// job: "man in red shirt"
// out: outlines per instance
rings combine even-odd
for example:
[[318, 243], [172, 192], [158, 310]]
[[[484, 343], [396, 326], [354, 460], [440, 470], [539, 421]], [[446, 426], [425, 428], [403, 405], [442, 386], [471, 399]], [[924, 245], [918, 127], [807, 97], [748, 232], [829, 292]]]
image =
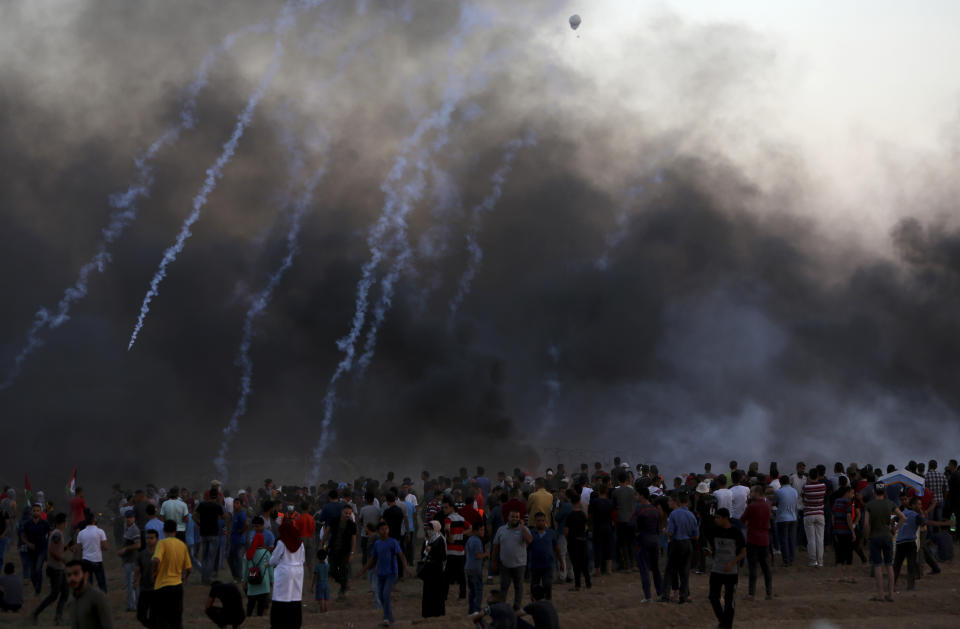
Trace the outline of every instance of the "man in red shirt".
[[305, 551], [305, 558], [306, 570], [312, 574], [313, 564], [315, 557], [315, 548], [314, 541], [316, 529], [315, 519], [309, 512], [309, 504], [305, 501], [300, 504], [300, 511], [295, 523], [301, 538]]
[[508, 521], [510, 512], [517, 511], [520, 515], [521, 522], [526, 522], [527, 508], [527, 504], [520, 499], [520, 489], [515, 487], [509, 493], [510, 500], [504, 503], [501, 509], [503, 521]]
[[767, 601], [772, 599], [772, 576], [768, 561], [770, 538], [771, 507], [765, 498], [763, 489], [759, 484], [752, 487], [747, 507], [741, 517], [741, 521], [746, 527], [746, 547], [749, 570], [749, 583], [748, 598], [752, 599], [756, 592], [757, 568], [758, 564], [763, 571]]
[[71, 523], [72, 531], [71, 536], [75, 533], [79, 524], [85, 521], [86, 516], [85, 513], [87, 506], [82, 488], [78, 486], [76, 489], [76, 495], [69, 502], [69, 506], [71, 513]]

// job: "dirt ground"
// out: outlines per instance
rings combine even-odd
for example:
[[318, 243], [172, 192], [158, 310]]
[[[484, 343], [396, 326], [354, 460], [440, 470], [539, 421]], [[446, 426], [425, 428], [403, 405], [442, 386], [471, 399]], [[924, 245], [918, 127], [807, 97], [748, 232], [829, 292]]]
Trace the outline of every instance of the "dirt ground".
[[[942, 574], [921, 578], [914, 592], [904, 592], [905, 582], [897, 582], [902, 587], [893, 604], [870, 602], [874, 587], [867, 567], [856, 565], [857, 584], [839, 583], [835, 568], [814, 569], [798, 565], [788, 569], [774, 567], [774, 600], [745, 601], [746, 575], [743, 569], [737, 595], [736, 624], [742, 626], [789, 628], [866, 627], [891, 629], [921, 627], [927, 629], [960, 627], [960, 561], [943, 564]], [[563, 627], [716, 627], [716, 622], [707, 598], [708, 575], [691, 575], [691, 603], [686, 605], [650, 603], [641, 605], [642, 591], [638, 574], [616, 574], [595, 579], [593, 589], [573, 593], [567, 584], [554, 585], [554, 599]], [[304, 627], [374, 627], [382, 620], [379, 612], [373, 610], [366, 580], [353, 579], [353, 588], [344, 604], [331, 600], [329, 613], [322, 614], [313, 600], [305, 601]], [[392, 597], [398, 626], [408, 626], [419, 617], [420, 581], [407, 579], [400, 582]], [[108, 590], [118, 629], [139, 627], [132, 613], [125, 612], [121, 567], [115, 556], [107, 560]], [[184, 627], [213, 627], [202, 611], [208, 589], [199, 584], [199, 576], [195, 574], [186, 589]], [[423, 621], [422, 627], [473, 627], [466, 617], [466, 603], [452, 596], [447, 606], [447, 616]], [[26, 611], [16, 614], [0, 613], [0, 626], [30, 626]], [[248, 619], [243, 627], [266, 628], [270, 624], [266, 617]], [[26, 610], [33, 609], [38, 600], [27, 583], [25, 587]], [[53, 627], [53, 608], [48, 608], [41, 619], [40, 627]], [[8, 552], [6, 561], [13, 561], [16, 554]]]

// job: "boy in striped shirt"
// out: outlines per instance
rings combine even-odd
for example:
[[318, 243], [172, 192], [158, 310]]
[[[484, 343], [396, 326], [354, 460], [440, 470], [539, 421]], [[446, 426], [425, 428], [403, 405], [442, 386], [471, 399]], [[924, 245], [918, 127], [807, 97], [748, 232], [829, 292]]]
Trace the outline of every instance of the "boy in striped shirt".
[[823, 567], [824, 539], [824, 528], [825, 524], [824, 511], [824, 503], [826, 492], [826, 486], [819, 477], [819, 472], [818, 468], [813, 468], [808, 475], [808, 479], [801, 492], [804, 505], [804, 526], [806, 533], [810, 567]]

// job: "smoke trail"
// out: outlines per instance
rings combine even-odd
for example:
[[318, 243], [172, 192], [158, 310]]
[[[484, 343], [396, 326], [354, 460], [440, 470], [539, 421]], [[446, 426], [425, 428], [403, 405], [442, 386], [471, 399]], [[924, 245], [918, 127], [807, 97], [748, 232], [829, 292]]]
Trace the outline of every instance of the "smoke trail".
[[[336, 403], [336, 384], [343, 375], [352, 369], [358, 339], [365, 322], [368, 308], [369, 292], [375, 280], [374, 272], [387, 253], [390, 244], [396, 244], [396, 239], [390, 243], [383, 242], [392, 228], [403, 224], [404, 218], [412, 206], [413, 198], [405, 197], [395, 187], [403, 179], [410, 159], [409, 154], [431, 130], [438, 129], [438, 136], [433, 144], [438, 148], [446, 144], [446, 131], [452, 115], [466, 90], [467, 82], [459, 74], [451, 61], [441, 106], [420, 120], [415, 130], [402, 144], [393, 166], [381, 188], [385, 195], [385, 203], [380, 216], [371, 228], [367, 241], [372, 256], [361, 268], [361, 278], [358, 283], [355, 310], [348, 335], [337, 341], [338, 348], [344, 355], [331, 377], [324, 399], [324, 415], [321, 425], [321, 436], [313, 451], [314, 462], [310, 479], [315, 481], [319, 474], [319, 466], [329, 445], [336, 436], [330, 427]], [[457, 31], [452, 39], [448, 56], [452, 61], [468, 35], [478, 26], [489, 23], [489, 16], [470, 5], [462, 5]], [[428, 153], [416, 162], [418, 175], [415, 181], [404, 188], [407, 193], [416, 193], [419, 179], [428, 167]]]
[[508, 142], [501, 164], [491, 177], [493, 187], [485, 198], [477, 205], [472, 210], [471, 222], [465, 235], [469, 257], [468, 265], [460, 279], [456, 293], [449, 303], [449, 309], [448, 330], [452, 330], [459, 309], [470, 290], [471, 284], [477, 273], [482, 259], [483, 253], [477, 241], [481, 225], [481, 219], [483, 214], [492, 210], [502, 195], [502, 188], [508, 176], [517, 153], [521, 148], [535, 145], [536, 140], [532, 132], [521, 138], [516, 138]]
[[553, 429], [556, 425], [556, 411], [559, 399], [561, 388], [561, 383], [559, 379], [558, 368], [559, 358], [560, 354], [559, 349], [556, 345], [551, 344], [548, 349], [548, 353], [550, 357], [552, 365], [552, 371], [545, 375], [544, 384], [547, 390], [547, 399], [545, 407], [543, 420], [541, 424], [537, 441], [542, 443], [546, 437], [552, 434]]
[[643, 186], [637, 185], [628, 189], [625, 194], [619, 211], [616, 218], [616, 230], [605, 237], [605, 249], [594, 262], [594, 267], [601, 272], [608, 269], [611, 262], [610, 258], [613, 252], [626, 238], [629, 234], [629, 223], [630, 211], [638, 198], [644, 191]]
[[[286, 237], [286, 254], [279, 266], [269, 278], [266, 284], [254, 298], [245, 315], [242, 338], [236, 363], [241, 369], [240, 396], [234, 411], [227, 425], [223, 430], [223, 438], [218, 455], [214, 461], [219, 476], [225, 483], [228, 476], [228, 467], [227, 456], [231, 442], [238, 431], [240, 418], [246, 414], [248, 399], [252, 391], [253, 362], [250, 356], [250, 351], [255, 331], [255, 322], [263, 313], [269, 304], [274, 291], [286, 272], [291, 267], [299, 249], [298, 241], [303, 217], [311, 203], [315, 189], [325, 172], [325, 168], [320, 168], [312, 175], [305, 186], [305, 190], [295, 203], [291, 217], [291, 225]], [[295, 173], [299, 171], [298, 165], [300, 160], [294, 159]]]
[[213, 165], [207, 170], [205, 182], [193, 201], [193, 210], [184, 223], [173, 245], [166, 250], [159, 267], [151, 281], [149, 289], [143, 301], [139, 316], [128, 345], [128, 351], [132, 348], [143, 325], [152, 300], [158, 293], [159, 285], [165, 277], [168, 266], [184, 248], [185, 242], [192, 234], [190, 228], [199, 218], [200, 212], [205, 205], [209, 194], [213, 191], [225, 165], [230, 161], [243, 134], [250, 122], [255, 109], [274, 76], [283, 53], [282, 45], [278, 40], [275, 50], [274, 57], [268, 70], [237, 120], [233, 133], [224, 145], [221, 153]]
[[222, 169], [230, 162], [259, 102], [274, 79], [284, 54], [282, 37], [294, 26], [298, 12], [316, 7], [324, 0], [291, 0], [286, 3], [274, 26], [276, 37], [273, 56], [269, 67], [238, 118], [232, 135], [224, 145], [221, 153], [213, 165], [206, 172], [206, 178], [203, 185], [193, 201], [193, 210], [184, 222], [174, 244], [165, 251], [159, 267], [151, 281], [128, 345], [128, 351], [132, 348], [143, 325], [152, 300], [158, 293], [159, 285], [166, 276], [167, 268], [184, 248], [186, 240], [192, 235], [190, 228], [197, 221], [210, 193], [215, 189], [218, 180], [222, 175]]
[[76, 282], [65, 291], [54, 312], [42, 307], [35, 313], [34, 322], [27, 334], [27, 342], [15, 358], [14, 365], [5, 380], [0, 383], [0, 391], [9, 388], [20, 373], [27, 358], [44, 343], [38, 335], [44, 327], [57, 328], [69, 320], [72, 305], [87, 296], [89, 276], [95, 270], [102, 274], [112, 259], [109, 248], [136, 218], [138, 210], [136, 203], [140, 198], [148, 195], [153, 182], [152, 162], [161, 149], [178, 141], [182, 131], [193, 129], [196, 125], [196, 101], [199, 94], [208, 83], [210, 70], [220, 56], [230, 51], [238, 39], [248, 35], [266, 31], [268, 27], [264, 24], [255, 24], [239, 30], [226, 36], [219, 45], [208, 51], [195, 74], [194, 80], [188, 85], [179, 116], [179, 123], [168, 127], [150, 146], [145, 153], [134, 160], [137, 172], [136, 178], [123, 193], [112, 194], [108, 202], [115, 211], [111, 214], [108, 224], [102, 231], [103, 236], [92, 259], [81, 267]]

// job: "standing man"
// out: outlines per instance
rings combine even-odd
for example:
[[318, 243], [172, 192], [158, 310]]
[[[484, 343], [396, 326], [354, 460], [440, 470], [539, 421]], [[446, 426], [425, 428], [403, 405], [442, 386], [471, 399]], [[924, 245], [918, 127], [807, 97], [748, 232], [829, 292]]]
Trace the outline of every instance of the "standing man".
[[[248, 528], [247, 513], [240, 498], [233, 500], [233, 512], [231, 516], [228, 564], [234, 581], [239, 582], [242, 578], [242, 556], [245, 549], [245, 539]], [[308, 514], [303, 513], [298, 520], [298, 525], [303, 517]], [[310, 543], [312, 544], [312, 530]]]
[[636, 533], [632, 519], [637, 504], [637, 493], [628, 481], [628, 474], [623, 470], [619, 470], [617, 474], [618, 487], [613, 491], [613, 501], [616, 512], [617, 524], [616, 532], [618, 563], [622, 571], [630, 571], [634, 565], [634, 553]]
[[756, 593], [757, 571], [758, 565], [763, 572], [766, 595], [766, 600], [772, 600], [772, 574], [767, 560], [770, 553], [770, 537], [771, 507], [765, 498], [764, 491], [760, 485], [755, 485], [751, 491], [751, 498], [743, 513], [742, 523], [746, 528], [746, 553], [749, 569], [749, 583], [748, 598], [753, 598]]
[[141, 547], [141, 533], [135, 522], [135, 513], [133, 509], [129, 509], [124, 513], [125, 521], [125, 527], [122, 539], [123, 546], [117, 553], [121, 560], [124, 571], [127, 607], [127, 611], [137, 611], [137, 591], [135, 578], [137, 553]]
[[145, 627], [152, 629], [154, 625], [153, 613], [155, 576], [154, 578], [153, 558], [159, 539], [157, 531], [146, 531], [145, 538], [146, 546], [138, 551], [135, 575], [138, 584], [137, 603], [137, 620]]
[[89, 514], [86, 519], [87, 525], [77, 536], [77, 543], [81, 546], [82, 552], [81, 556], [84, 561], [90, 562], [90, 570], [96, 577], [98, 586], [102, 592], [106, 593], [107, 589], [102, 553], [109, 550], [107, 539], [105, 532], [97, 526], [93, 515]]
[[641, 603], [647, 603], [651, 600], [650, 573], [652, 572], [655, 590], [658, 597], [663, 594], [659, 561], [660, 510], [649, 501], [649, 487], [641, 487], [638, 493], [638, 504], [632, 517], [637, 535], [636, 542], [637, 566], [641, 574], [641, 581], [644, 593]]
[[353, 520], [353, 507], [349, 504], [344, 504], [340, 516], [335, 522], [330, 530], [329, 536], [325, 538], [327, 545], [330, 574], [340, 586], [337, 601], [344, 601], [349, 587], [350, 565], [355, 553], [357, 530], [356, 524]]
[[804, 527], [806, 534], [809, 559], [809, 567], [823, 567], [824, 540], [824, 528], [825, 524], [824, 511], [824, 505], [826, 493], [826, 486], [820, 478], [820, 474], [818, 468], [813, 468], [810, 472], [806, 483], [802, 489], [802, 500], [804, 507]]
[[[201, 538], [201, 581], [203, 585], [211, 585], [216, 561], [219, 550], [219, 536], [221, 532], [220, 520], [224, 515], [224, 511], [218, 500], [219, 496], [218, 490], [215, 485], [209, 492], [210, 499], [200, 503], [195, 510]], [[159, 585], [156, 589], [159, 597]]]
[[106, 594], [90, 584], [91, 574], [91, 566], [89, 562], [74, 559], [65, 564], [67, 581], [74, 598], [71, 610], [72, 627], [79, 629], [113, 629], [113, 624]]
[[781, 555], [784, 567], [790, 567], [795, 559], [796, 543], [796, 529], [797, 523], [799, 494], [791, 484], [788, 476], [784, 475], [780, 477], [781, 488], [775, 492], [774, 499], [777, 506], [777, 512], [775, 518], [777, 537], [780, 545]]
[[696, 518], [689, 510], [689, 497], [681, 492], [678, 496], [670, 496], [669, 503], [671, 512], [668, 518], [668, 558], [664, 591], [658, 602], [669, 603], [670, 599], [666, 591], [666, 584], [674, 583], [675, 576], [679, 581], [679, 604], [687, 603], [689, 598], [689, 579], [690, 565], [693, 549], [692, 544], [699, 538], [699, 530]]
[[[176, 537], [176, 522], [169, 520], [164, 523], [165, 538], [158, 542], [152, 560], [155, 579], [153, 600], [153, 615], [156, 629], [181, 629], [183, 612], [183, 582], [189, 579], [192, 566], [186, 545]], [[211, 490], [211, 498], [215, 499], [215, 490]]]
[[[870, 559], [874, 570], [877, 587], [877, 593], [872, 600], [877, 601], [885, 600], [889, 602], [893, 601], [894, 576], [893, 565], [893, 538], [891, 520], [895, 514], [898, 520], [898, 525], [903, 523], [906, 518], [896, 505], [886, 497], [884, 483], [878, 481], [875, 485], [875, 498], [865, 505], [866, 513], [864, 528], [864, 536], [870, 540]], [[883, 581], [885, 573], [888, 578], [888, 591], [884, 593]]]
[[168, 493], [169, 499], [162, 503], [159, 514], [162, 521], [172, 520], [176, 523], [177, 527], [176, 537], [185, 543], [186, 521], [188, 512], [188, 508], [185, 502], [181, 498], [178, 486], [173, 486]]
[[67, 517], [65, 513], [58, 513], [54, 519], [55, 526], [49, 537], [47, 544], [47, 574], [50, 584], [50, 594], [43, 600], [32, 614], [33, 622], [37, 623], [41, 612], [56, 600], [57, 606], [54, 621], [58, 626], [62, 620], [63, 610], [69, 596], [69, 592], [65, 572], [65, 532]]
[[505, 598], [512, 582], [514, 589], [514, 610], [520, 610], [522, 601], [522, 586], [527, 560], [527, 547], [533, 540], [532, 534], [521, 521], [520, 512], [515, 510], [510, 512], [507, 524], [503, 526], [496, 532], [493, 542], [493, 550], [491, 558], [491, 568], [495, 570], [499, 568], [501, 580], [501, 590]]
[[561, 559], [555, 530], [547, 527], [547, 516], [542, 512], [536, 512], [534, 517], [535, 527], [529, 547], [530, 578], [531, 588], [539, 585], [543, 587], [545, 599], [551, 600], [552, 596], [553, 572], [555, 559], [558, 563]]
[[[731, 526], [729, 511], [725, 508], [719, 508], [716, 513], [715, 519], [714, 544], [715, 552], [709, 587], [709, 599], [719, 623], [719, 629], [732, 629], [734, 613], [734, 600], [738, 578], [738, 565], [746, 555], [746, 547], [742, 534]], [[720, 604], [721, 589], [723, 591], [724, 605]]]
[[27, 548], [27, 560], [31, 569], [30, 576], [36, 595], [39, 596], [41, 592], [43, 579], [43, 565], [46, 561], [47, 551], [47, 536], [50, 530], [50, 524], [41, 517], [43, 509], [42, 504], [38, 502], [33, 505], [31, 509], [30, 519], [23, 526], [23, 540]]
[[69, 504], [71, 515], [71, 538], [76, 540], [77, 531], [80, 525], [86, 521], [86, 516], [87, 504], [85, 500], [83, 489], [78, 486], [74, 497], [70, 499]]
[[588, 519], [581, 506], [581, 495], [575, 490], [570, 489], [566, 491], [573, 509], [566, 518], [564, 529], [564, 534], [567, 539], [567, 547], [574, 578], [574, 590], [579, 591], [581, 584], [581, 575], [585, 580], [585, 588], [591, 588], [591, 577], [588, 562], [587, 535]]
[[[459, 584], [459, 594], [458, 599], [466, 598], [465, 553], [464, 533], [466, 526], [465, 519], [456, 512], [454, 501], [452, 497], [448, 496], [443, 499], [444, 523], [444, 529], [447, 540], [447, 554], [446, 571], [448, 585]], [[526, 564], [526, 558], [524, 558], [524, 567]]]

